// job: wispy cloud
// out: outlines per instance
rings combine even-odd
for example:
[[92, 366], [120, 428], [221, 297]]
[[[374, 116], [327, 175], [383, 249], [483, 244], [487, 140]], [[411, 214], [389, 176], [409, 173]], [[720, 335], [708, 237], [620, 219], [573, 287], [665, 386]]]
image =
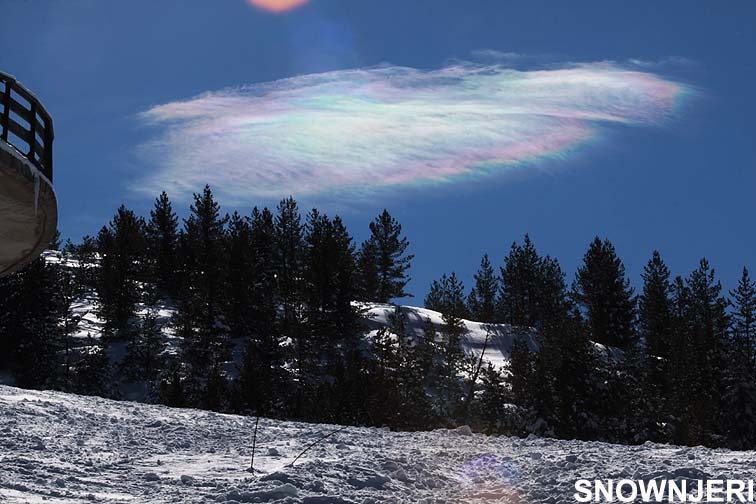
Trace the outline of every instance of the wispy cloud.
[[606, 137], [600, 133], [610, 124], [659, 126], [675, 115], [679, 103], [691, 89], [635, 66], [610, 63], [574, 64], [529, 71], [516, 71], [497, 63], [480, 64], [456, 62], [436, 71], [384, 66], [300, 76], [275, 82], [205, 93], [192, 99], [155, 106], [140, 115], [140, 119], [156, 129], [156, 139], [140, 147], [140, 153], [152, 166], [150, 174], [134, 183], [133, 189], [153, 194], [166, 188], [181, 199], [207, 182], [230, 200], [242, 202], [256, 197], [275, 198], [286, 195], [334, 194], [351, 198], [384, 187], [443, 183], [468, 178], [491, 177], [532, 166], [548, 158], [567, 158], [576, 149]]

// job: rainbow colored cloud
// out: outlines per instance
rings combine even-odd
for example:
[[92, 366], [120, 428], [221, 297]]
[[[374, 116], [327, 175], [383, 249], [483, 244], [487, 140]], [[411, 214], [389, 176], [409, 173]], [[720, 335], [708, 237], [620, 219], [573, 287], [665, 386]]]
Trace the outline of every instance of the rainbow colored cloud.
[[206, 93], [192, 99], [156, 106], [139, 115], [144, 122], [159, 129], [157, 139], [141, 146], [140, 152], [156, 169], [133, 188], [152, 194], [167, 188], [180, 199], [208, 182], [227, 199], [246, 203], [253, 197], [274, 198], [328, 193], [353, 196], [387, 187], [444, 183], [470, 177], [492, 177], [533, 166], [543, 159], [569, 156], [577, 148], [604, 138], [602, 131], [610, 124], [658, 126], [674, 116], [681, 100], [693, 90], [685, 85], [630, 66], [601, 62], [527, 71], [512, 70], [501, 65], [458, 62], [440, 69], [428, 71], [396, 66], [384, 66], [300, 76], [269, 83]]

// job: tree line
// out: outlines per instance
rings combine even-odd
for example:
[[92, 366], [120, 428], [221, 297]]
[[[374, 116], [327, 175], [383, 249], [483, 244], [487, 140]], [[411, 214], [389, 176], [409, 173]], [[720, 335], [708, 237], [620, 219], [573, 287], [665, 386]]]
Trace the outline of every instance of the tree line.
[[[312, 210], [303, 217], [294, 198], [284, 199], [274, 210], [256, 208], [248, 215], [224, 215], [209, 186], [195, 196], [187, 218], [180, 221], [166, 193], [160, 194], [146, 219], [122, 206], [97, 235], [64, 245], [58, 262], [41, 259], [0, 282], [0, 369], [10, 371], [20, 387], [56, 389], [117, 398], [124, 385], [144, 384], [153, 402], [221, 411], [357, 425], [382, 425], [411, 430], [468, 424], [481, 431], [520, 435], [535, 434], [630, 443], [653, 441], [744, 448], [756, 446], [756, 317], [756, 289], [745, 269], [737, 289], [726, 296], [706, 259], [688, 277], [673, 277], [657, 251], [644, 268], [642, 292], [636, 295], [611, 242], [595, 238], [570, 286], [556, 258], [540, 255], [529, 237], [513, 245], [499, 268], [484, 255], [469, 293], [454, 272], [433, 282], [424, 305], [443, 314], [440, 326], [426, 320], [420, 333], [409, 327], [406, 311], [396, 305], [383, 328], [368, 333], [361, 301], [386, 303], [405, 296], [412, 256], [400, 224], [385, 210], [370, 223], [370, 237], [357, 247], [341, 219]], [[508, 365], [502, 370], [462, 351], [466, 320], [535, 328], [538, 351], [519, 338], [512, 346]], [[79, 303], [91, 302], [102, 325], [100, 338], [82, 336]]]
[[[739, 448], [756, 447], [756, 298], [756, 287], [745, 267], [736, 289], [726, 296], [712, 266], [705, 258], [687, 277], [673, 276], [658, 251], [654, 251], [642, 273], [642, 290], [637, 296], [612, 243], [598, 237], [591, 243], [570, 286], [556, 258], [540, 255], [527, 235], [521, 243], [514, 243], [497, 272], [484, 255], [469, 295], [454, 272], [433, 282], [424, 305], [456, 319], [470, 318], [476, 321], [530, 326], [538, 329], [539, 349], [533, 353], [523, 341], [514, 342], [507, 370], [485, 369], [481, 394], [492, 398], [484, 412], [489, 425], [520, 433], [535, 432], [567, 438], [596, 439], [627, 443], [651, 441]], [[499, 383], [506, 382], [505, 400], [499, 400]]]

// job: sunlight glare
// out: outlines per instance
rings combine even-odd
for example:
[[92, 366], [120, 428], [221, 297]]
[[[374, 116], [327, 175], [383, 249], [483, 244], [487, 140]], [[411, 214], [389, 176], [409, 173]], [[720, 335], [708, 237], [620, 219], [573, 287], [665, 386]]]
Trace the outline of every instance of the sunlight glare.
[[258, 8], [272, 12], [281, 13], [294, 9], [308, 2], [310, 0], [247, 0], [251, 5]]

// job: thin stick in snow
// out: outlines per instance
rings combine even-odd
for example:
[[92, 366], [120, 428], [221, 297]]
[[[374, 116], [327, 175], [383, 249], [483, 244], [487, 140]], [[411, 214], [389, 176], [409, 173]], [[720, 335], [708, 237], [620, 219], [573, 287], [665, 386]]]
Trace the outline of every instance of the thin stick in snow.
[[308, 446], [301, 452], [297, 456], [293, 461], [284, 467], [293, 467], [295, 462], [301, 457], [308, 451], [315, 446], [326, 439], [348, 428], [348, 426], [343, 426], [339, 428], [320, 438]]
[[258, 429], [259, 421], [260, 419], [259, 414], [256, 418], [256, 419], [253, 437], [253, 441], [251, 459], [251, 464], [249, 470], [249, 472], [254, 473], [254, 462], [256, 446], [256, 440]]

